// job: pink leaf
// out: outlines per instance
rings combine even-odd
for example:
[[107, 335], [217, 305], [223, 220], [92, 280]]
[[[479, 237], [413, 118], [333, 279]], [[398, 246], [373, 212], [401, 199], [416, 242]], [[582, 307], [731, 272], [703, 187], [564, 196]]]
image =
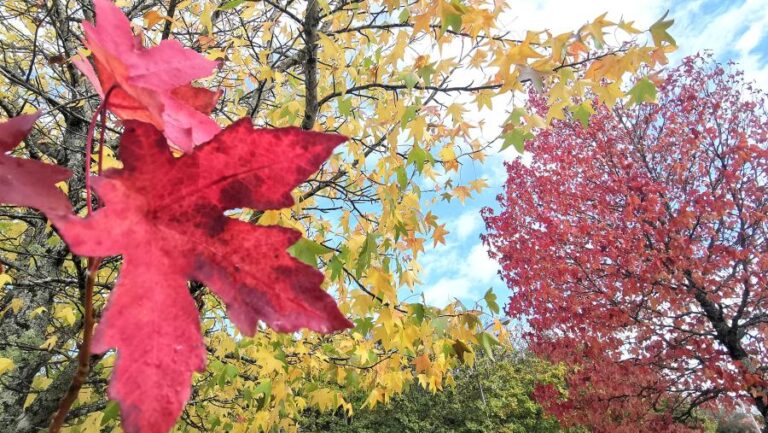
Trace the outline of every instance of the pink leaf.
[[92, 51], [95, 68], [85, 59], [73, 61], [75, 65], [81, 70], [102, 96], [110, 88], [115, 87], [108, 100], [108, 108], [119, 117], [125, 120], [138, 120], [152, 124], [164, 133], [173, 146], [184, 151], [189, 151], [196, 145], [208, 140], [220, 131], [220, 127], [208, 116], [220, 94], [191, 86], [191, 81], [208, 76], [217, 66], [216, 62], [208, 60], [195, 51], [185, 48], [176, 40], [165, 40], [153, 48], [144, 48], [139, 39], [133, 35], [129, 21], [110, 0], [95, 0], [96, 24], [83, 22], [86, 39], [86, 46]]
[[234, 123], [212, 139], [181, 158], [173, 157], [162, 134], [151, 125], [128, 120], [120, 147], [125, 169], [109, 171], [94, 180], [95, 190], [105, 205], [86, 219], [70, 218], [58, 227], [74, 253], [89, 256], [123, 255], [125, 260], [118, 283], [95, 336], [95, 350], [103, 351], [114, 346], [118, 351], [118, 361], [109, 394], [121, 403], [127, 432], [166, 432], [180, 413], [189, 394], [191, 373], [202, 368], [204, 353], [194, 305], [187, 288], [186, 280], [201, 280], [226, 302], [230, 319], [245, 333], [252, 336], [260, 319], [278, 331], [294, 331], [303, 327], [326, 333], [352, 326], [338, 310], [332, 297], [321, 289], [323, 274], [288, 255], [286, 249], [300, 238], [300, 233], [287, 228], [257, 226], [225, 217], [224, 211], [239, 207], [275, 209], [293, 205], [291, 191], [314, 172], [344, 138], [336, 135], [302, 131], [294, 128], [272, 130], [254, 129], [247, 119]]
[[64, 193], [55, 186], [58, 182], [66, 180], [70, 177], [70, 173], [67, 169], [33, 160], [12, 157], [4, 154], [16, 147], [30, 132], [35, 121], [39, 118], [40, 113], [17, 116], [0, 124], [0, 203], [6, 203], [35, 208], [45, 212], [51, 220], [56, 220], [71, 213], [71, 206]]

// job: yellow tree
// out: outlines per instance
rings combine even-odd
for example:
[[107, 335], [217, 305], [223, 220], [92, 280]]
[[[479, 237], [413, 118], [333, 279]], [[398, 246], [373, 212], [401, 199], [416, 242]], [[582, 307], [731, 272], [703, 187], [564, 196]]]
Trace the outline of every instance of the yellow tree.
[[[386, 402], [413, 382], [435, 392], [451, 381], [451, 369], [461, 362], [472, 362], [475, 348], [508, 341], [492, 295], [471, 308], [455, 303], [441, 309], [426, 305], [410, 294], [419, 286], [419, 253], [445, 240], [446, 226], [429, 208], [439, 200], [464, 202], [487, 185], [462, 167], [483, 162], [500, 144], [478, 138], [482, 125], [466, 115], [486, 106], [509, 114], [499, 141], [520, 148], [532, 130], [554, 119], [572, 115], [586, 120], [593, 108], [588, 104], [574, 105], [571, 100], [590, 90], [609, 106], [625, 96], [624, 75], [663, 64], [675, 43], [665, 30], [672, 23], [663, 19], [642, 32], [626, 21], [610, 22], [605, 14], [571, 32], [556, 35], [546, 30], [502, 29], [499, 23], [512, 5], [497, 1], [229, 0], [121, 0], [117, 3], [131, 19], [145, 46], [171, 37], [221, 63], [220, 70], [203, 85], [222, 88], [223, 95], [213, 115], [221, 125], [247, 115], [258, 125], [273, 127], [296, 125], [313, 130], [337, 132], [351, 138], [310, 180], [295, 191], [296, 205], [289, 210], [258, 212], [243, 208], [230, 216], [257, 224], [290, 226], [306, 235], [290, 252], [325, 272], [327, 286], [356, 328], [329, 336], [311, 333], [279, 334], [262, 327], [254, 337], [239, 335], [226, 317], [223, 304], [198, 282], [189, 284], [201, 312], [209, 359], [207, 372], [196, 377], [191, 400], [176, 428], [180, 431], [296, 431], [298, 415], [307, 409], [355, 411], [349, 396], [363, 394], [366, 408]], [[32, 432], [45, 426], [75, 374], [86, 266], [83, 258], [72, 256], [40, 213], [0, 206], [0, 431]], [[68, 166], [76, 175], [63, 187], [78, 210], [83, 208], [83, 146], [88, 122], [99, 98], [71, 61], [86, 56], [79, 21], [94, 19], [90, 0], [6, 0], [1, 6], [0, 108], [7, 117], [36, 110], [47, 112], [19, 154]], [[68, 419], [72, 433], [118, 429], [118, 408], [104, 397], [115, 356], [92, 356], [92, 371]], [[543, 118], [513, 105], [514, 98], [530, 86], [549, 95], [549, 112]], [[102, 308], [120, 269], [120, 257], [105, 259], [97, 278], [96, 309]], [[116, 140], [108, 134], [107, 165], [120, 165]], [[604, 35], [618, 34], [618, 42], [609, 44]]]

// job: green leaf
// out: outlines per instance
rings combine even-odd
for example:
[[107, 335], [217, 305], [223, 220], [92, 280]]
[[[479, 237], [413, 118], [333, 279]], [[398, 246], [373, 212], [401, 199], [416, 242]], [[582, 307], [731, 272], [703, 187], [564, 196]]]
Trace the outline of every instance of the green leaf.
[[423, 304], [415, 303], [408, 306], [410, 312], [418, 325], [421, 325], [424, 319], [426, 312]]
[[674, 23], [674, 19], [665, 20], [669, 13], [668, 9], [664, 15], [649, 28], [654, 43], [657, 47], [661, 46], [663, 42], [668, 42], [671, 46], [676, 46], [676, 41], [667, 31]]
[[416, 144], [415, 143], [413, 147], [409, 154], [407, 160], [408, 164], [412, 164], [420, 174], [422, 172], [425, 162], [427, 158], [427, 152]]
[[588, 128], [589, 123], [589, 119], [594, 112], [589, 101], [585, 101], [585, 102], [571, 109], [574, 118], [576, 118], [581, 124], [584, 129]]
[[316, 242], [301, 237], [295, 244], [288, 248], [287, 252], [295, 258], [307, 264], [316, 268], [318, 267], [317, 262], [317, 257], [332, 252], [332, 250]]
[[408, 123], [415, 118], [417, 114], [419, 109], [417, 105], [411, 105], [406, 108], [401, 119], [401, 129], [405, 129]]
[[422, 67], [418, 69], [418, 74], [423, 80], [426, 85], [430, 85], [432, 81], [431, 78], [436, 71], [434, 67], [434, 62], [429, 64]]
[[444, 4], [441, 10], [441, 32], [444, 32], [449, 29], [455, 32], [460, 32], [462, 27], [463, 16], [467, 9], [466, 7], [461, 4], [458, 0], [455, 0], [450, 3]]
[[258, 405], [258, 410], [262, 409], [268, 405], [271, 397], [271, 392], [272, 388], [271, 384], [271, 380], [268, 379], [263, 382], [259, 383], [252, 391], [254, 395], [262, 394], [263, 398]]
[[409, 90], [412, 89], [418, 84], [419, 80], [419, 76], [416, 73], [412, 72], [408, 72], [410, 73], [405, 73], [400, 76], [401, 79], [405, 85]]
[[343, 274], [343, 264], [340, 259], [338, 255], [334, 255], [328, 263], [328, 267], [331, 272], [330, 280], [339, 280]]
[[493, 350], [492, 351], [493, 346], [499, 346], [500, 344], [494, 336], [487, 332], [481, 332], [477, 337], [480, 344], [483, 348], [486, 353], [492, 360], [494, 359]]
[[107, 403], [105, 408], [103, 412], [103, 416], [101, 420], [101, 426], [103, 426], [110, 421], [118, 418], [120, 411], [119, 404], [115, 401], [111, 400], [107, 402]]
[[263, 382], [259, 383], [253, 390], [254, 395], [255, 394], [259, 394], [270, 395], [272, 387], [271, 386], [271, 380], [268, 379]]
[[408, 183], [408, 179], [405, 167], [401, 166], [396, 169], [396, 173], [398, 184], [401, 190], [405, 190], [406, 187]]
[[230, 1], [225, 3], [221, 5], [218, 9], [221, 10], [231, 10], [244, 3], [247, 0], [232, 0]]
[[410, 17], [410, 12], [409, 8], [405, 7], [407, 8], [403, 8], [398, 18], [400, 23], [407, 23]]
[[342, 116], [347, 116], [351, 115], [352, 102], [351, 98], [342, 98], [338, 100], [338, 104], [339, 114]]
[[365, 337], [371, 329], [372, 329], [374, 325], [373, 323], [373, 319], [369, 317], [365, 317], [367, 318], [354, 319], [355, 326], [354, 331], [358, 332]]
[[521, 120], [526, 113], [525, 109], [521, 107], [516, 107], [518, 108], [513, 109], [507, 118], [506, 123], [510, 123], [515, 126], [521, 126]]
[[237, 367], [231, 364], [227, 364], [224, 369], [223, 374], [226, 378], [226, 379], [231, 380], [237, 377], [239, 374]]
[[356, 277], [360, 278], [362, 275], [364, 270], [370, 265], [372, 253], [376, 251], [377, 247], [376, 243], [376, 239], [379, 235], [372, 233], [368, 233], [364, 242], [361, 249], [356, 266]]
[[395, 232], [395, 241], [397, 241], [402, 237], [407, 237], [408, 233], [407, 229], [402, 221], [400, 221], [395, 224], [394, 228]]
[[430, 322], [438, 335], [445, 333], [446, 330], [448, 326], [448, 318], [446, 317], [437, 317]]
[[534, 138], [533, 134], [523, 131], [519, 129], [515, 129], [503, 135], [504, 141], [500, 150], [500, 152], [513, 145], [514, 145], [515, 149], [521, 154], [525, 152], [525, 141]]
[[497, 295], [493, 292], [491, 287], [485, 294], [484, 299], [490, 311], [495, 314], [497, 314], [501, 311], [497, 302]]
[[629, 101], [629, 105], [640, 104], [646, 102], [655, 102], [657, 93], [656, 85], [646, 77], [638, 81], [627, 93], [630, 97]]

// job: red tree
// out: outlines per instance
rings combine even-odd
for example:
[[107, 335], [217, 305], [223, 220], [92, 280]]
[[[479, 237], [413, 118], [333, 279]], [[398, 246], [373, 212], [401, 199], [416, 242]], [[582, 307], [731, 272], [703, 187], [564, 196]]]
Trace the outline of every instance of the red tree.
[[[768, 200], [766, 95], [744, 81], [742, 74], [713, 62], [709, 56], [693, 56], [669, 72], [658, 93], [658, 104], [597, 108], [586, 129], [574, 118], [559, 122], [530, 141], [531, 165], [516, 161], [507, 165], [508, 177], [499, 215], [488, 209], [483, 210], [488, 233], [483, 237], [493, 256], [501, 263], [503, 277], [512, 291], [507, 313], [528, 319], [530, 349], [545, 358], [572, 366], [567, 399], [543, 388], [537, 395], [565, 424], [584, 424], [597, 432], [694, 431], [697, 408], [747, 402], [768, 418], [766, 391], [768, 367], [768, 255], [766, 243]], [[531, 103], [541, 108], [542, 100]]]

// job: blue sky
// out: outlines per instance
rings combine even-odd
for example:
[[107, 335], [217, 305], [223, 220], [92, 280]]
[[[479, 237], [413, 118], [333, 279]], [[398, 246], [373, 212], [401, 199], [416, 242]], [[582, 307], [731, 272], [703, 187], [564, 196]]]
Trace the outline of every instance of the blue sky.
[[[520, 0], [513, 2], [513, 9], [503, 19], [511, 32], [549, 28], [555, 32], [573, 30], [607, 11], [609, 20], [623, 18], [635, 21], [638, 28], [647, 28], [668, 10], [675, 23], [669, 32], [677, 39], [679, 49], [671, 58], [673, 64], [684, 56], [706, 49], [712, 50], [720, 61], [735, 60], [746, 73], [748, 79], [756, 81], [761, 88], [768, 89], [768, 0], [665, 0], [588, 0], [577, 2], [570, 0]], [[416, 291], [423, 294], [429, 304], [444, 306], [455, 298], [470, 306], [475, 301], [481, 299], [486, 290], [492, 287], [501, 300], [508, 298], [508, 291], [497, 275], [498, 265], [488, 258], [479, 238], [484, 226], [479, 211], [484, 205], [498, 208], [495, 198], [500, 192], [505, 176], [502, 161], [517, 157], [514, 150], [509, 149], [502, 153], [491, 156], [484, 165], [464, 165], [459, 176], [471, 178], [485, 177], [491, 186], [481, 195], [461, 205], [458, 201], [437, 204], [435, 210], [443, 222], [447, 222], [450, 233], [446, 238], [446, 244], [427, 250], [420, 261], [423, 267], [422, 282]], [[486, 119], [483, 136], [489, 138], [497, 136], [499, 126], [506, 116], [502, 109], [467, 114], [469, 118]]]

